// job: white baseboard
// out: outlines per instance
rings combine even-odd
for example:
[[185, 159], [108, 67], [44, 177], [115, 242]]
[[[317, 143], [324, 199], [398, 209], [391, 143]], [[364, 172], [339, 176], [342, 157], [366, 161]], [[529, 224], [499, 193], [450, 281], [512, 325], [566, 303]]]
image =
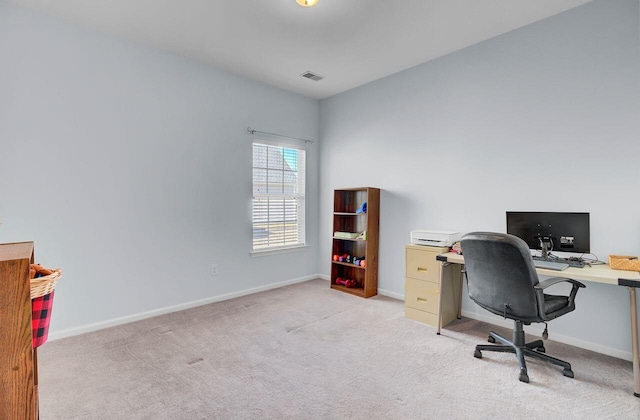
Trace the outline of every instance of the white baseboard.
[[253, 288], [211, 297], [153, 310], [90, 324], [50, 333], [47, 340], [51, 341], [78, 335], [137, 321], [157, 316], [188, 309], [212, 303], [231, 299], [299, 283], [315, 279], [322, 276], [316, 274]]
[[[595, 343], [560, 334], [553, 333], [552, 340], [599, 353], [629, 361], [632, 361], [632, 353], [618, 349], [605, 346]], [[485, 315], [463, 310], [462, 315], [467, 318], [473, 319], [511, 329], [513, 328], [513, 321], [496, 318], [489, 314]], [[404, 301], [404, 294], [389, 291], [382, 289], [378, 289], [378, 294], [386, 296]], [[534, 335], [541, 336], [544, 328], [533, 326], [527, 326], [527, 332]], [[330, 280], [329, 276], [325, 275], [318, 275], [319, 279]]]
[[[329, 281], [330, 276], [322, 274], [316, 274], [298, 278], [234, 292], [163, 308], [77, 327], [50, 333], [48, 339], [51, 341], [128, 323], [178, 311], [261, 292], [311, 280], [318, 278]], [[559, 334], [553, 334], [552, 340], [625, 360], [632, 361], [632, 353], [590, 342]], [[513, 321], [498, 319], [492, 316], [463, 310], [462, 315], [468, 318], [511, 329], [513, 325]], [[404, 301], [404, 294], [378, 288], [378, 294]], [[527, 333], [541, 336], [543, 329], [533, 326], [527, 326]]]
[[[618, 358], [632, 362], [632, 353], [618, 349], [560, 334], [553, 333], [552, 340], [562, 343]], [[496, 318], [489, 314], [485, 315], [463, 310], [462, 315], [468, 318], [511, 329], [513, 328], [513, 321]], [[404, 294], [378, 289], [378, 294], [390, 297], [404, 301]], [[534, 326], [527, 326], [527, 333], [533, 334], [538, 336], [542, 336], [543, 328]], [[329, 276], [318, 276], [321, 278], [329, 280]]]
[[[561, 334], [553, 333], [551, 340], [566, 344], [614, 357], [629, 361], [632, 361], [632, 353], [590, 342]], [[513, 330], [513, 320], [498, 319], [493, 316], [462, 310], [462, 316]], [[543, 332], [543, 328], [531, 325], [526, 327], [526, 333], [541, 336]]]
[[378, 289], [378, 294], [381, 295], [404, 301], [404, 294], [400, 293], [398, 293], [382, 289]]

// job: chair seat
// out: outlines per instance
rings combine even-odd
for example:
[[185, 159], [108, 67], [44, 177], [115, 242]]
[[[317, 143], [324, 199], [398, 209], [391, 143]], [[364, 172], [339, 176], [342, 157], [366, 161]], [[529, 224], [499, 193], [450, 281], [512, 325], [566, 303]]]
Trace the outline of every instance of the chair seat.
[[545, 314], [548, 315], [552, 313], [567, 307], [569, 304], [569, 298], [564, 296], [560, 296], [552, 295], [545, 294], [544, 307]]

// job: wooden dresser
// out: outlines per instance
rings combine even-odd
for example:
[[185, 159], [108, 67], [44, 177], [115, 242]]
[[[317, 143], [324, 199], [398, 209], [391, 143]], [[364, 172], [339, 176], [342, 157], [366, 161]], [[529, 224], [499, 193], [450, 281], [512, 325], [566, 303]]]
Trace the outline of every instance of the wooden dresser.
[[36, 352], [32, 347], [32, 313], [30, 293], [29, 264], [33, 262], [33, 251], [34, 247], [32, 242], [0, 244], [0, 419], [38, 419], [37, 368], [37, 357]]

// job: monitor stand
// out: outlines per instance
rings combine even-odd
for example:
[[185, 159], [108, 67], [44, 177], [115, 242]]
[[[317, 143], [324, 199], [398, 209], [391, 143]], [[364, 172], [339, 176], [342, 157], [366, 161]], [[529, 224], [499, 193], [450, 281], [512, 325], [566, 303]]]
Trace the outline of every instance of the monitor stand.
[[548, 260], [550, 251], [553, 249], [553, 242], [551, 238], [549, 237], [538, 237], [541, 249], [541, 255], [540, 259], [544, 260]]

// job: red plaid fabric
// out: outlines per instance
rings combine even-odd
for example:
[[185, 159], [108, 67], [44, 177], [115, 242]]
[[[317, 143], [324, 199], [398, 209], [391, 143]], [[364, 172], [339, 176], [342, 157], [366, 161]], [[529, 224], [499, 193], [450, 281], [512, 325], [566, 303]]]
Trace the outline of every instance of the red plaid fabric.
[[54, 291], [46, 295], [38, 298], [32, 299], [32, 344], [33, 348], [39, 347], [47, 341], [54, 294]]

